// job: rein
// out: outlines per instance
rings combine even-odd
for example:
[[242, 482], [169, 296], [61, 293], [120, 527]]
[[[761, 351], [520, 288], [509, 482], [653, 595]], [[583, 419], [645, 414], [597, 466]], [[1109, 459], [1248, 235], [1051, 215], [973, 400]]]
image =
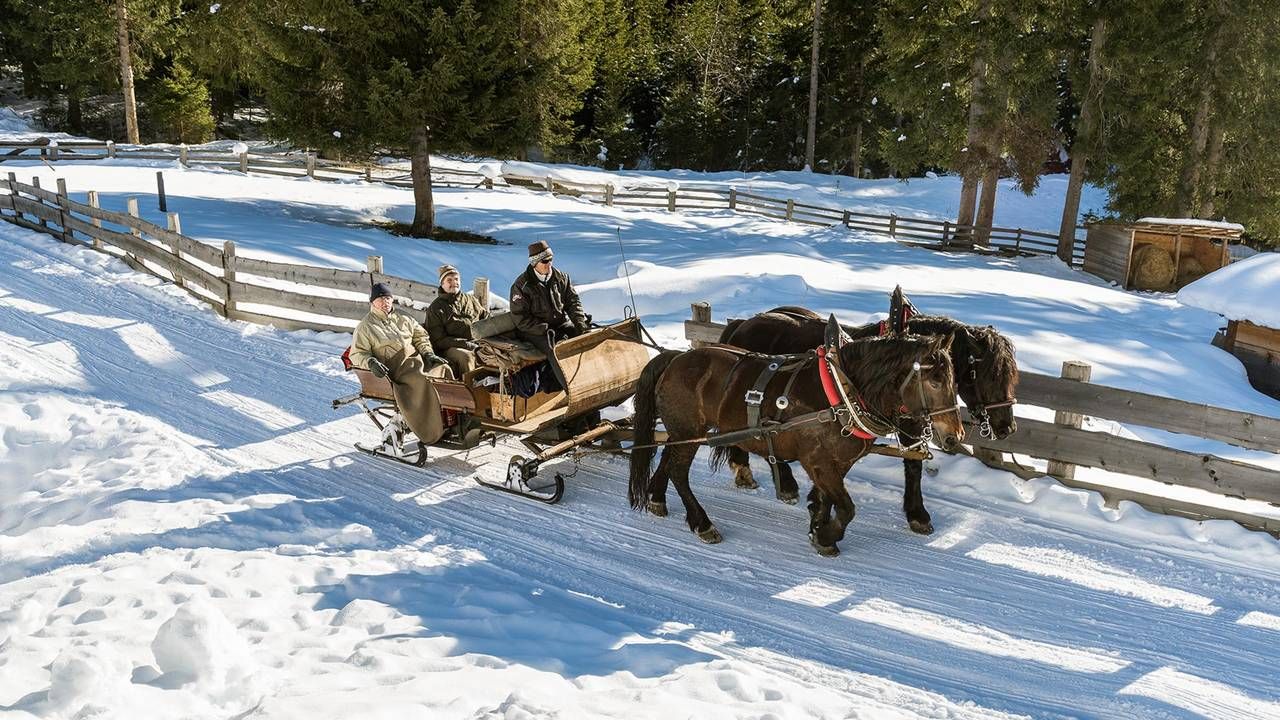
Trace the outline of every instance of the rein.
[[968, 376], [974, 390], [974, 394], [978, 397], [978, 403], [971, 409], [973, 417], [978, 420], [980, 436], [984, 438], [993, 438], [995, 434], [990, 422], [988, 410], [1008, 406], [1013, 406], [1017, 401], [1016, 396], [1011, 396], [1006, 399], [990, 403], [983, 402], [979, 388], [976, 369], [977, 363], [982, 360], [982, 356], [976, 357], [971, 354], [968, 356], [969, 370]]

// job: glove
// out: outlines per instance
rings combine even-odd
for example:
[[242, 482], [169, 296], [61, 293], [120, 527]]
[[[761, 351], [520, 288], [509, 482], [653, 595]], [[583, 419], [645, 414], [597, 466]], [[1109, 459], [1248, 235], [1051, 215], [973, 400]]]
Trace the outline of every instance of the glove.
[[578, 334], [583, 334], [589, 331], [590, 327], [589, 323], [575, 323], [574, 326], [575, 329]]
[[368, 369], [378, 378], [386, 378], [389, 374], [389, 369], [383, 362], [376, 358], [370, 358], [368, 365]]
[[424, 356], [424, 362], [428, 368], [437, 366], [446, 363], [445, 359], [433, 353], [429, 353]]

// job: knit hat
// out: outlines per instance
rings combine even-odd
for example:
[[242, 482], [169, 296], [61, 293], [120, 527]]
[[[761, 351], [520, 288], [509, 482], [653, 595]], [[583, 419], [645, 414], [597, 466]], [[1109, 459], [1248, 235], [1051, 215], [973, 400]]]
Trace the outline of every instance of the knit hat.
[[539, 240], [528, 245], [529, 260], [529, 264], [534, 265], [545, 260], [553, 258], [553, 254], [549, 245], [544, 241]]
[[375, 283], [372, 287], [370, 295], [370, 302], [382, 297], [392, 297], [393, 293], [388, 285], [384, 283]]
[[460, 274], [454, 266], [447, 264], [445, 264], [440, 266], [438, 270], [439, 280], [439, 285], [443, 287], [444, 280], [450, 275], [460, 276]]

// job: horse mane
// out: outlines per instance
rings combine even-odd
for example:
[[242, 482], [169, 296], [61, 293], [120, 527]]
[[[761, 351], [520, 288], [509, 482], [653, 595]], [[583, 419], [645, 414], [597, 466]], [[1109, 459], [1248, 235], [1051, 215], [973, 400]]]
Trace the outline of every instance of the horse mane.
[[904, 337], [893, 336], [875, 337], [854, 340], [844, 344], [840, 350], [840, 361], [846, 373], [855, 384], [856, 388], [868, 405], [877, 411], [897, 407], [900, 403], [900, 387], [913, 363], [938, 347], [939, 339], [917, 335], [908, 335]]
[[988, 372], [977, 373], [978, 379], [990, 393], [983, 394], [990, 401], [1014, 396], [1018, 380], [1018, 372], [1014, 345], [1009, 339], [990, 326], [968, 326], [969, 343], [975, 355], [980, 354], [983, 359], [978, 365], [990, 368]]

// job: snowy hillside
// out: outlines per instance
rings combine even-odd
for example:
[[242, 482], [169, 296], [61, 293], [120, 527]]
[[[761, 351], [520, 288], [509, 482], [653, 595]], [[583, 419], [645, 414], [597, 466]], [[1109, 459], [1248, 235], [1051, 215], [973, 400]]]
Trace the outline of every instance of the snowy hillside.
[[[726, 538], [722, 545], [702, 546], [675, 516], [662, 520], [629, 511], [621, 460], [584, 459], [560, 505], [547, 508], [480, 489], [472, 478], [501, 476], [516, 443], [462, 453], [441, 452], [421, 471], [359, 455], [350, 445], [372, 429], [366, 419], [328, 405], [354, 387], [338, 360], [345, 337], [226, 322], [178, 290], [93, 252], [0, 222], [0, 717], [545, 718], [1280, 717], [1275, 648], [1280, 640], [1280, 545], [1228, 522], [1197, 523], [1148, 513], [1132, 504], [1106, 510], [1096, 494], [1066, 489], [1046, 478], [1025, 482], [965, 458], [943, 457], [924, 489], [937, 534], [914, 536], [901, 518], [901, 464], [875, 456], [856, 466], [847, 481], [859, 511], [838, 559], [819, 559], [805, 542], [806, 513], [695, 464], [697, 492]], [[622, 235], [639, 311], [662, 344], [680, 345], [691, 301], [711, 301], [717, 319], [797, 303], [856, 322], [884, 316], [887, 292], [900, 283], [922, 309], [996, 327], [1014, 339], [1022, 367], [1053, 374], [1067, 358], [1091, 362], [1094, 381], [1280, 417], [1280, 403], [1251, 390], [1237, 361], [1207, 344], [1221, 318], [1179, 304], [1173, 295], [1126, 293], [1049, 259], [988, 258], [907, 248], [871, 234], [795, 226], [723, 212], [675, 214], [607, 208], [526, 191], [440, 191], [440, 223], [494, 235], [508, 246], [463, 246], [393, 237], [364, 223], [412, 216], [411, 193], [362, 183], [328, 184], [136, 163], [46, 164], [5, 162], [20, 178], [65, 179], [74, 197], [95, 189], [110, 210], [139, 195], [144, 216], [161, 220], [152, 194], [158, 167], [185, 233], [211, 244], [233, 239], [245, 254], [353, 269], [382, 254], [388, 272], [429, 280], [442, 261], [490, 278], [498, 295], [523, 265], [527, 241], [547, 239], [597, 318], [619, 317], [629, 296], [617, 244]], [[948, 216], [958, 188], [954, 178], [867, 182], [785, 172], [750, 178], [650, 172], [655, 181], [752, 183], [759, 190], [881, 212]], [[1054, 228], [1063, 186], [1051, 177], [1034, 199], [1003, 199], [998, 225]], [[1280, 457], [1136, 428], [1118, 428], [1128, 435], [1280, 467]]]

